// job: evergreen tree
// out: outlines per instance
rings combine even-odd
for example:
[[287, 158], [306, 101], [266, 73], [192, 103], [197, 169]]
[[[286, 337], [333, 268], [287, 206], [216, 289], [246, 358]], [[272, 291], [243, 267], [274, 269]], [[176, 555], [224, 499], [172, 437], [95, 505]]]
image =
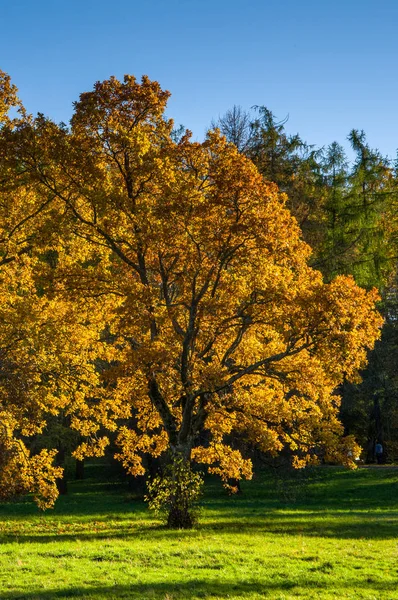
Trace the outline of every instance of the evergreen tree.
[[347, 266], [345, 271], [353, 274], [359, 284], [366, 287], [376, 286], [380, 288], [386, 283], [389, 274], [393, 268], [391, 249], [386, 231], [386, 219], [390, 211], [392, 202], [397, 190], [391, 167], [388, 160], [381, 155], [379, 151], [370, 149], [363, 131], [352, 130], [348, 137], [353, 149], [357, 155], [353, 168], [348, 180], [348, 185], [346, 206], [343, 213], [347, 253]]

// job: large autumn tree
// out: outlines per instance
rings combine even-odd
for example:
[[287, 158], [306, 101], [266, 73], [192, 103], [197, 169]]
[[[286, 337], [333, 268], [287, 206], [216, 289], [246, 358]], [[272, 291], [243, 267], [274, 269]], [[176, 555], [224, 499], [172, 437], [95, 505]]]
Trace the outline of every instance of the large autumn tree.
[[[60, 127], [41, 116], [20, 128], [9, 148], [18, 164], [23, 164], [37, 199], [51, 197], [54, 224], [58, 218], [61, 234], [47, 245], [56, 257], [56, 266], [43, 262], [40, 279], [44, 294], [69, 302], [85, 300], [91, 314], [83, 322], [88, 331], [103, 319], [103, 340], [109, 348], [109, 360], [95, 362], [103, 382], [90, 390], [76, 389], [70, 407], [73, 425], [87, 437], [77, 456], [101, 453], [108, 440], [99, 434], [104, 426], [118, 431], [119, 457], [132, 474], [144, 473], [143, 456], [168, 454], [176, 476], [193, 461], [206, 464], [225, 481], [251, 477], [251, 462], [228, 443], [231, 433], [238, 433], [265, 452], [275, 454], [288, 447], [298, 467], [323, 456], [349, 464], [355, 447], [353, 439], [341, 439], [342, 430], [337, 418], [339, 399], [333, 392], [343, 378], [355, 378], [378, 334], [380, 318], [374, 309], [377, 293], [361, 290], [350, 277], [339, 277], [326, 286], [319, 272], [308, 267], [309, 247], [301, 240], [299, 227], [285, 207], [286, 198], [274, 184], [266, 183], [255, 167], [215, 130], [203, 143], [191, 143], [188, 132], [177, 144], [172, 134], [173, 123], [163, 116], [169, 94], [145, 77], [141, 84], [128, 75], [122, 83], [115, 78], [96, 84], [92, 92], [84, 93], [76, 104], [70, 128]], [[168, 522], [173, 525], [190, 525], [189, 514], [175, 497]]]

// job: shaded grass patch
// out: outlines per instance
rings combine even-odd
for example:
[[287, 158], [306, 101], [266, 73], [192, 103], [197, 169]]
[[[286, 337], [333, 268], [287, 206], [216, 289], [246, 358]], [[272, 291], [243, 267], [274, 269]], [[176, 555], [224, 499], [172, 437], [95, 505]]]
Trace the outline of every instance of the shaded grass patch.
[[48, 600], [54, 598], [70, 598], [104, 600], [127, 598], [175, 600], [183, 598], [269, 598], [282, 600], [324, 598], [397, 599], [398, 470], [390, 469], [360, 469], [356, 472], [321, 467], [308, 475], [308, 479], [300, 483], [299, 493], [289, 501], [281, 494], [270, 472], [263, 472], [252, 481], [243, 483], [243, 495], [228, 497], [217, 480], [207, 480], [200, 525], [192, 531], [165, 530], [147, 509], [139, 494], [131, 491], [124, 480], [107, 473], [107, 481], [101, 480], [100, 466], [92, 466], [85, 481], [71, 482], [69, 496], [60, 498], [54, 511], [41, 514], [30, 500], [0, 505], [0, 599]]

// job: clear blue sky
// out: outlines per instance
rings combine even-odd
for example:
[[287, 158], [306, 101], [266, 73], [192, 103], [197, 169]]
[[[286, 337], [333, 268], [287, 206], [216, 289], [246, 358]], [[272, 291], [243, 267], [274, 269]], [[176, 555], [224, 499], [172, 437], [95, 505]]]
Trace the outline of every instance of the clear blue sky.
[[167, 115], [192, 130], [195, 138], [201, 139], [211, 120], [235, 104], [248, 108], [254, 104], [265, 105], [280, 119], [290, 114], [287, 131], [299, 134], [310, 143], [324, 145], [336, 140], [343, 144], [351, 128], [365, 129], [370, 145], [393, 157], [398, 145], [398, 0], [77, 0], [0, 0], [1, 29], [0, 44], [0, 68], [8, 72], [19, 88], [22, 99], [30, 112], [40, 111], [57, 121], [68, 121], [72, 113], [72, 103], [81, 92], [91, 89], [94, 81], [130, 73], [140, 77], [146, 74], [172, 92]]

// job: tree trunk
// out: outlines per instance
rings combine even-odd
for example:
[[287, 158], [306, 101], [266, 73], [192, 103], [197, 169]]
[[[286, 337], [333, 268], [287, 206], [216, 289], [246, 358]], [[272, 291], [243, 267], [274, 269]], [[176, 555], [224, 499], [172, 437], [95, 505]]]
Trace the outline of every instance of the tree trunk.
[[78, 460], [77, 458], [75, 465], [75, 479], [78, 480], [82, 480], [84, 477], [84, 460]]
[[56, 456], [56, 462], [57, 466], [61, 466], [64, 469], [62, 477], [57, 479], [56, 482], [57, 488], [60, 495], [67, 495], [68, 491], [67, 482], [67, 478], [65, 468], [65, 457], [66, 453], [64, 447], [60, 447]]
[[241, 494], [242, 492], [240, 482], [240, 480], [235, 478], [229, 478], [228, 480], [228, 484], [231, 488], [235, 488], [232, 490], [231, 489], [231, 493], [237, 494]]
[[200, 476], [196, 473], [192, 472], [191, 467], [190, 453], [191, 449], [189, 445], [177, 449], [172, 452], [170, 463], [168, 469], [168, 476], [170, 479], [169, 510], [167, 520], [167, 527], [175, 529], [188, 529], [193, 527], [196, 521], [194, 506], [200, 494], [201, 482]]

